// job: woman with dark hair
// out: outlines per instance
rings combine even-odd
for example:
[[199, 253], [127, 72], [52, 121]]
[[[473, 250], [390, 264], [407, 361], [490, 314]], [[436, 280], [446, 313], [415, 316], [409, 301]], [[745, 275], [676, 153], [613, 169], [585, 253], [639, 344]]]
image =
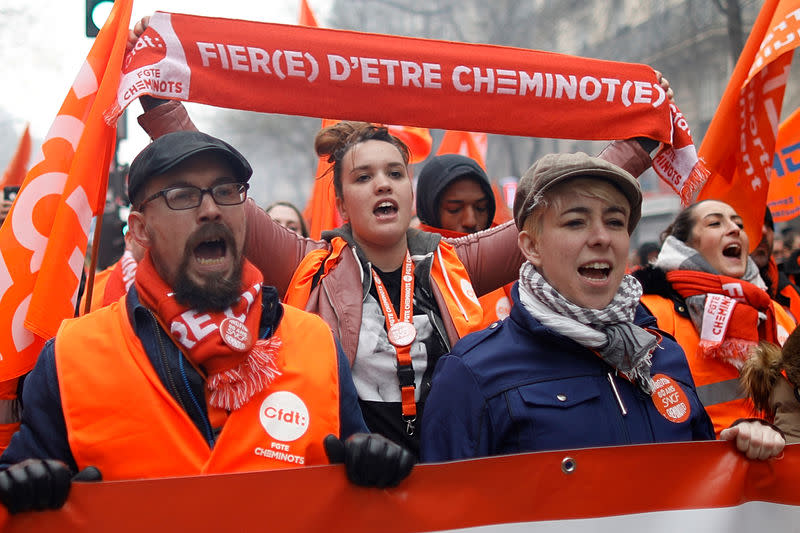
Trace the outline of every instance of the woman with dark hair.
[[265, 212], [274, 220], [279, 224], [284, 227], [303, 237], [309, 237], [307, 226], [302, 214], [296, 206], [289, 202], [283, 201], [278, 201], [271, 204], [265, 208]]
[[659, 255], [653, 266], [634, 272], [644, 288], [642, 302], [657, 318], [659, 328], [674, 336], [686, 353], [699, 396], [711, 418], [717, 434], [736, 420], [753, 416], [753, 405], [740, 388], [739, 373], [750, 349], [762, 340], [782, 345], [795, 326], [794, 321], [779, 304], [771, 300], [756, 265], [749, 256], [749, 239], [743, 228], [742, 219], [730, 205], [717, 200], [706, 200], [692, 205], [680, 212], [668, 229]]

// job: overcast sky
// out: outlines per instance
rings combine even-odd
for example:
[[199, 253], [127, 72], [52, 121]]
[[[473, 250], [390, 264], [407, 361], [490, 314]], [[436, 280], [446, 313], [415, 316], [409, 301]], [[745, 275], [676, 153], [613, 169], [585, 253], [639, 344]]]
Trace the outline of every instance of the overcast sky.
[[[0, 92], [0, 106], [10, 115], [13, 128], [20, 136], [27, 122], [31, 123], [31, 132], [36, 141], [44, 138], [92, 44], [92, 39], [85, 37], [84, 0], [0, 0], [4, 6], [0, 8], [0, 78], [2, 85]], [[134, 0], [131, 23], [157, 10], [220, 17], [293, 24], [297, 22], [300, 0], [269, 0], [258, 2], [250, 0]], [[129, 161], [148, 141], [132, 117], [141, 112], [139, 103], [130, 105], [129, 140], [120, 146], [120, 161]], [[322, 26], [326, 18], [331, 0], [308, 0]], [[202, 125], [202, 110], [193, 109], [192, 116]], [[0, 161], [0, 169], [5, 168], [7, 161]]]

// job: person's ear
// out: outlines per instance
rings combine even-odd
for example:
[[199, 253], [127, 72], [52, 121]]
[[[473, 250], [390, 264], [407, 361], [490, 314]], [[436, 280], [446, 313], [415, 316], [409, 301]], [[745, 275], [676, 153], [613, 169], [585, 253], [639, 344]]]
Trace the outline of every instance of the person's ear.
[[143, 248], [148, 249], [152, 244], [143, 214], [138, 211], [131, 211], [128, 218], [128, 226], [129, 228], [128, 232], [131, 233], [133, 239], [137, 244]]
[[349, 221], [349, 216], [345, 205], [343, 200], [340, 196], [336, 196], [335, 200], [335, 204], [338, 211], [341, 217], [345, 222]]
[[527, 230], [521, 230], [518, 235], [518, 246], [526, 260], [536, 267], [541, 266], [541, 255], [538, 242], [532, 233]]

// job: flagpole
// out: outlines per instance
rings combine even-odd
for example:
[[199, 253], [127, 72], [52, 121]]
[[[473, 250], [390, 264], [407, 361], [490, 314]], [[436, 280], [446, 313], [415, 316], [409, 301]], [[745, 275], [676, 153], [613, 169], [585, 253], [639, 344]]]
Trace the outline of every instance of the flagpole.
[[103, 215], [102, 213], [96, 217], [96, 221], [92, 244], [91, 257], [89, 271], [87, 276], [84, 295], [85, 299], [83, 314], [87, 314], [91, 309], [91, 304], [93, 289], [93, 284], [95, 276], [95, 272], [100, 242], [100, 237], [103, 221]]

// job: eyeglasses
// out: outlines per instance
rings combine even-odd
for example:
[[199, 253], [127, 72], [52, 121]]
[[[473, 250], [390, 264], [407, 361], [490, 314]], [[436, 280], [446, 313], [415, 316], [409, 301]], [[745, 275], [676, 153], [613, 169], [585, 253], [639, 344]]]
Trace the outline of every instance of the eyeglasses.
[[209, 193], [217, 205], [226, 206], [242, 204], [246, 199], [249, 183], [227, 182], [218, 184], [204, 189], [193, 186], [187, 186], [173, 187], [161, 190], [142, 201], [137, 209], [141, 211], [144, 205], [162, 196], [170, 210], [185, 210], [195, 208], [201, 205], [204, 194]]

